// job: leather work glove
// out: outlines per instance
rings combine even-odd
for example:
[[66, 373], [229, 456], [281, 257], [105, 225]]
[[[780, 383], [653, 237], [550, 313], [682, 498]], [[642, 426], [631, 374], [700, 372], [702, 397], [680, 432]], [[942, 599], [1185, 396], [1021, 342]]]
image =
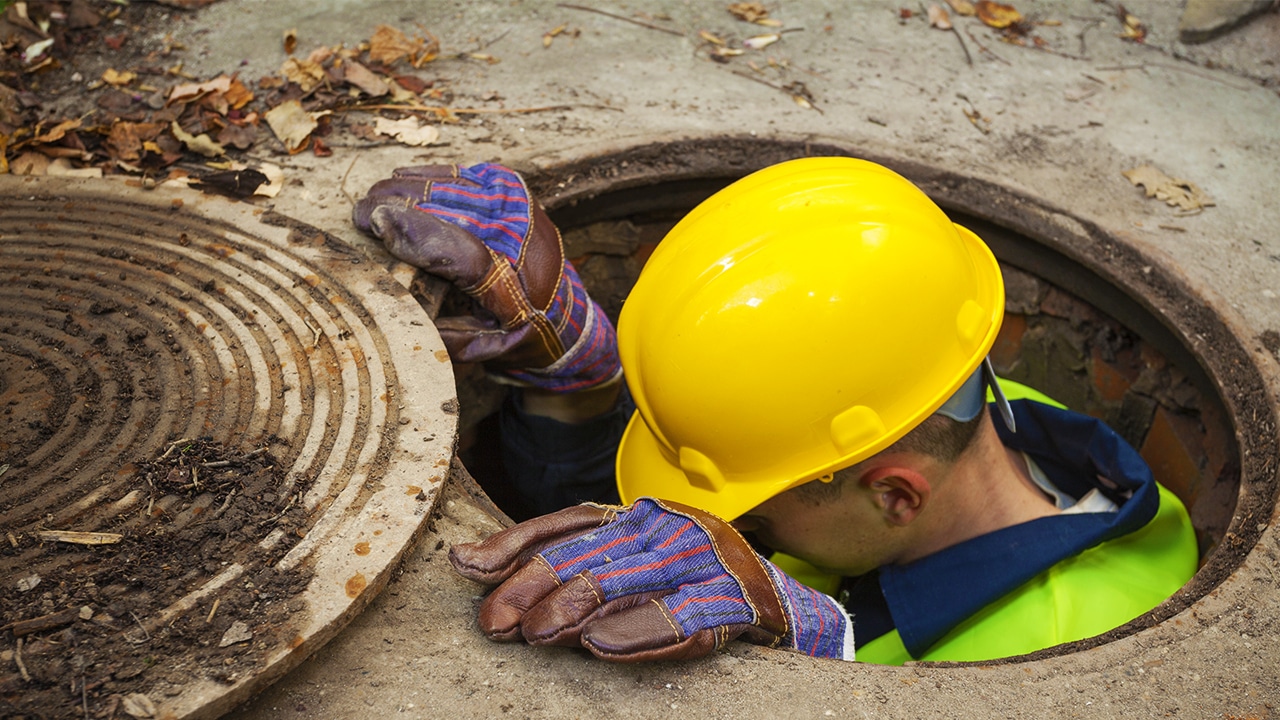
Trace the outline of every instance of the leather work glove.
[[755, 552], [733, 526], [711, 514], [677, 503], [644, 497], [625, 509], [583, 504], [518, 524], [477, 543], [453, 545], [449, 558], [460, 575], [484, 584], [502, 584], [482, 601], [478, 622], [487, 636], [495, 640], [524, 640], [535, 645], [583, 646], [602, 659], [626, 662], [706, 656], [737, 637], [757, 644], [786, 647], [818, 657], [854, 659], [852, 622], [836, 600], [797, 583]]
[[356, 205], [352, 216], [357, 227], [380, 238], [393, 256], [454, 284], [480, 306], [472, 316], [437, 318], [436, 325], [454, 362], [478, 362], [513, 384], [537, 387], [556, 392], [570, 392], [598, 386], [621, 377], [614, 329], [604, 312], [589, 297], [572, 265], [566, 260], [560, 234], [537, 203], [531, 200], [523, 179], [516, 172], [494, 163], [467, 167], [443, 165], [399, 168], [390, 179], [377, 182]]

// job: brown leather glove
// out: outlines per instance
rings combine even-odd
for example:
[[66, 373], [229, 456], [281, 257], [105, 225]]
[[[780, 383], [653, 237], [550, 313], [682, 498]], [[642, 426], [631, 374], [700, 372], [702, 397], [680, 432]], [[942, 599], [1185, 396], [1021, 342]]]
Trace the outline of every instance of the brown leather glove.
[[520, 175], [500, 165], [482, 164], [473, 166], [426, 166], [396, 169], [392, 178], [376, 183], [354, 209], [353, 220], [359, 228], [383, 240], [390, 254], [454, 284], [479, 305], [473, 315], [439, 318], [435, 323], [454, 362], [482, 362], [489, 370], [521, 384], [559, 392], [577, 391], [604, 384], [621, 376], [614, 330], [605, 313], [592, 301], [565, 255], [558, 230], [530, 195]]
[[800, 585], [757, 554], [730, 524], [706, 512], [677, 503], [644, 498], [624, 509], [583, 504], [516, 525], [479, 543], [454, 545], [449, 558], [460, 575], [484, 584], [502, 584], [483, 601], [479, 613], [480, 628], [493, 640], [524, 640], [532, 644], [582, 646], [603, 659], [626, 662], [702, 657], [739, 637], [757, 644], [788, 647], [819, 657], [853, 658], [852, 622], [834, 599]]

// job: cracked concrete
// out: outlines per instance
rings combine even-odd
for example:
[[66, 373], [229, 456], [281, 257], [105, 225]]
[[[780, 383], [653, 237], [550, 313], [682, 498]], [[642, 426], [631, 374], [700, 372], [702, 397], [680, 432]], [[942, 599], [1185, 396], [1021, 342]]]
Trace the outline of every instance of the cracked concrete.
[[[742, 37], [759, 31], [733, 19], [719, 2], [663, 0], [614, 7], [619, 13], [667, 14], [683, 38], [547, 2], [492, 0], [414, 4], [384, 0], [284, 4], [258, 0], [224, 0], [171, 30], [189, 47], [186, 69], [204, 77], [240, 67], [245, 78], [276, 71], [282, 61], [281, 32], [297, 27], [300, 47], [361, 41], [380, 23], [428, 29], [453, 53], [481, 48], [501, 62], [445, 57], [424, 68], [455, 89], [454, 107], [527, 108], [568, 105], [559, 111], [471, 116], [441, 128], [443, 144], [429, 148], [363, 147], [334, 138], [332, 158], [253, 152], [285, 167], [291, 182], [274, 208], [368, 248], [349, 222], [350, 200], [397, 165], [497, 160], [574, 189], [563, 168], [653, 142], [736, 138], [770, 147], [827, 146], [886, 162], [923, 181], [936, 174], [971, 177], [1125, 241], [1214, 309], [1244, 342], [1266, 386], [1260, 401], [1273, 410], [1280, 387], [1280, 364], [1258, 337], [1280, 329], [1280, 207], [1271, 196], [1280, 178], [1280, 15], [1272, 11], [1222, 38], [1191, 47], [1178, 41], [1179, 4], [1150, 0], [1125, 3], [1149, 28], [1145, 46], [1122, 41], [1111, 8], [1088, 0], [1015, 3], [1025, 14], [1062, 24], [1035, 28], [1055, 53], [1004, 44], [971, 19], [955, 18], [959, 33], [935, 31], [922, 18], [900, 19], [899, 2], [786, 1], [770, 8], [789, 27], [804, 27], [752, 58], [785, 61], [788, 69], [765, 68], [771, 83], [803, 82], [818, 109], [804, 109], [784, 93], [752, 80], [743, 57], [723, 66], [709, 60], [695, 37], [699, 29]], [[243, 717], [348, 717], [395, 713], [428, 717], [688, 716], [915, 717], [1268, 717], [1280, 699], [1278, 550], [1270, 505], [1255, 521], [1262, 537], [1239, 571], [1204, 598], [1155, 627], [1084, 652], [1005, 665], [889, 668], [827, 663], [741, 645], [705, 661], [632, 667], [608, 666], [573, 652], [488, 643], [473, 628], [478, 589], [447, 570], [447, 546], [495, 530], [496, 523], [455, 486], [443, 495], [436, 520], [383, 594], [330, 644], [241, 710]], [[1182, 217], [1132, 186], [1120, 173], [1143, 163], [1201, 185], [1217, 203], [1200, 214]], [[542, 34], [563, 23], [582, 32], [543, 47]], [[643, 182], [626, 167], [617, 167], [618, 182]], [[671, 174], [680, 176], [682, 157], [671, 157]], [[743, 173], [760, 163], [739, 156]]]

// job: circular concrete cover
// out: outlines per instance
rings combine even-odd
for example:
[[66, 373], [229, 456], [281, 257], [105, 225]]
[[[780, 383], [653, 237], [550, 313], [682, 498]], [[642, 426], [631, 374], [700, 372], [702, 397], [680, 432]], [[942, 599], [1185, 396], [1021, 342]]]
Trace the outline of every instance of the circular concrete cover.
[[0, 538], [0, 594], [5, 626], [15, 637], [23, 684], [19, 700], [55, 711], [212, 718], [263, 688], [333, 636], [379, 591], [428, 516], [452, 458], [457, 404], [449, 361], [431, 322], [410, 295], [377, 263], [314, 228], [249, 204], [181, 189], [143, 190], [137, 183], [0, 177], [0, 506], [7, 537]]

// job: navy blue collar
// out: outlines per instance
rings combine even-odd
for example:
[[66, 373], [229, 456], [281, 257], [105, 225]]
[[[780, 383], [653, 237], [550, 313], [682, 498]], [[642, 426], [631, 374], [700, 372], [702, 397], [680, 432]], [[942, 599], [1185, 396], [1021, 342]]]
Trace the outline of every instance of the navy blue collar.
[[[1119, 512], [1056, 515], [1034, 520], [984, 535], [907, 564], [879, 568], [880, 587], [904, 645], [913, 657], [920, 657], [955, 626], [1056, 563], [1106, 541], [1132, 532], [1146, 525], [1158, 512], [1158, 491], [1149, 468], [1136, 450], [1098, 419], [1031, 401], [1022, 400], [1011, 402], [1018, 432], [1012, 435], [997, 416], [993, 418], [1001, 440], [1007, 447], [1027, 453], [1058, 488], [1077, 499], [1095, 487], [1119, 505]], [[1108, 478], [1115, 486], [1103, 486], [1098, 476]]]

